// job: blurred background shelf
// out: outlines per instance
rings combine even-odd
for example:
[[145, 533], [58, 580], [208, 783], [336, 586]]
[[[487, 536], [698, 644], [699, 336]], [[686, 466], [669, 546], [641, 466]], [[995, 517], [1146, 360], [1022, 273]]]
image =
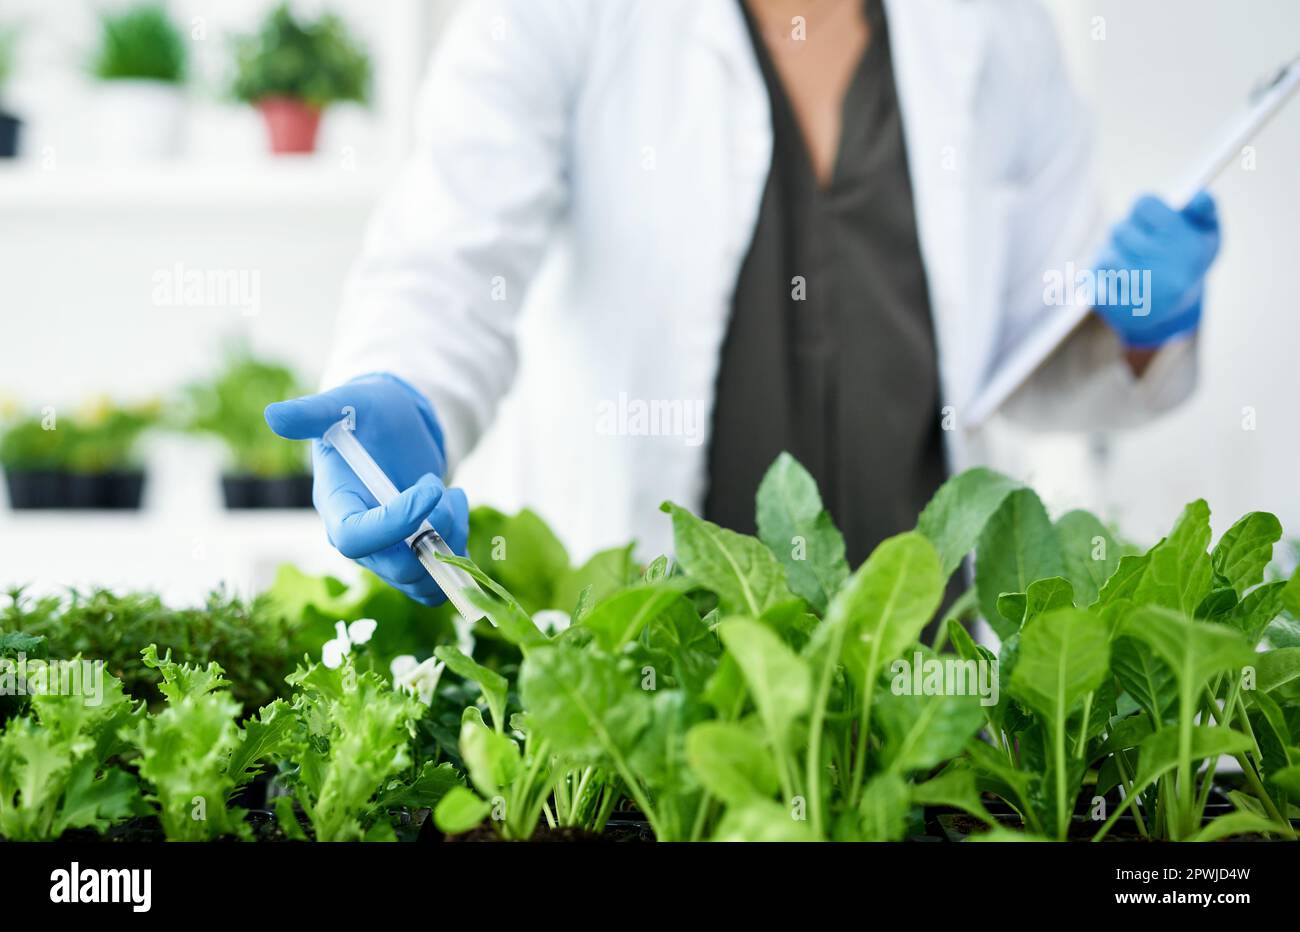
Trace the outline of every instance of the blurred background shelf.
[[242, 164], [176, 161], [142, 165], [85, 164], [46, 169], [21, 161], [0, 165], [0, 210], [95, 209], [163, 210], [229, 209], [362, 208], [372, 205], [379, 195], [388, 172], [375, 168], [346, 168], [333, 159], [285, 156]]
[[55, 593], [65, 586], [88, 587], [99, 585], [155, 591], [176, 604], [198, 604], [218, 582], [244, 596], [268, 589], [280, 564], [288, 562], [312, 573], [328, 573], [352, 580], [357, 570], [329, 547], [314, 511], [286, 510], [244, 514], [218, 511], [184, 516], [158, 510], [118, 514], [87, 511], [12, 513], [6, 516], [0, 536], [0, 563], [4, 568], [4, 586], [30, 584], [32, 593]]

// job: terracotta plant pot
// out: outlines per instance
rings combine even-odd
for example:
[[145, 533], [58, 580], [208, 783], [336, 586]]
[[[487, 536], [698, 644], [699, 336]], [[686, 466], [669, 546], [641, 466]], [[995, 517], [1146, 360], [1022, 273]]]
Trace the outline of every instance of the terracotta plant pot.
[[261, 100], [256, 105], [263, 117], [268, 129], [272, 152], [276, 154], [297, 154], [314, 152], [322, 110], [295, 98], [281, 97], [269, 97]]

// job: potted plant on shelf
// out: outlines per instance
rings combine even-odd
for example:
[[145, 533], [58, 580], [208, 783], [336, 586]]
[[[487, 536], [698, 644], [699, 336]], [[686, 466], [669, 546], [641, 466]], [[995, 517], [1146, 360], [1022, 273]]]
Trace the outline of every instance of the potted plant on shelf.
[[222, 370], [212, 379], [187, 386], [181, 426], [188, 431], [216, 436], [226, 445], [230, 464], [221, 479], [226, 508], [234, 509], [265, 508], [305, 508], [311, 506], [311, 476], [306, 466], [304, 445], [287, 443], [266, 430], [263, 411], [272, 402], [306, 393], [292, 370], [282, 364], [254, 357], [246, 347], [237, 346], [228, 351]]
[[16, 509], [60, 509], [71, 508], [132, 510], [140, 508], [144, 478], [136, 456], [139, 437], [157, 421], [157, 404], [118, 406], [101, 400], [73, 417], [44, 414], [19, 418], [11, 423], [0, 438], [0, 464], [5, 470], [11, 506]]
[[331, 103], [348, 101], [365, 104], [368, 100], [371, 71], [368, 55], [352, 38], [340, 17], [328, 13], [313, 22], [300, 22], [284, 2], [271, 11], [257, 34], [236, 38], [234, 48], [236, 73], [231, 91], [236, 98], [258, 108], [267, 126], [272, 151], [277, 154], [314, 152], [322, 111]]
[[112, 157], [156, 159], [174, 156], [180, 149], [184, 102], [181, 87], [185, 77], [187, 55], [183, 37], [161, 4], [147, 3], [102, 16], [100, 44], [91, 69], [100, 84], [98, 106], [98, 140], [101, 154]]
[[13, 70], [18, 32], [12, 28], [0, 26], [0, 158], [13, 158], [17, 153], [21, 122], [19, 118], [8, 111], [4, 105], [4, 91]]

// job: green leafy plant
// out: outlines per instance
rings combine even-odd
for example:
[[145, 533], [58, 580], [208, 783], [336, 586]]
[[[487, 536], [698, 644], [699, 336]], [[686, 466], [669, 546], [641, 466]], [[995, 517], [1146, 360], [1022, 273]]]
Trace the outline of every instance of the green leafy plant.
[[343, 101], [367, 103], [371, 76], [370, 59], [351, 36], [342, 20], [334, 14], [326, 14], [313, 22], [302, 22], [295, 17], [287, 4], [281, 3], [270, 12], [258, 33], [234, 40], [235, 73], [232, 94], [241, 101], [255, 103], [267, 98], [286, 97], [303, 101], [316, 107]]
[[[1052, 523], [1033, 492], [985, 470], [952, 479], [922, 516], [920, 524], [958, 555], [974, 539], [977, 587], [986, 617], [1003, 638], [999, 657], [973, 642], [960, 626], [949, 625], [958, 652], [970, 661], [998, 662], [1006, 690], [997, 706], [986, 711], [987, 741], [971, 742], [966, 755], [981, 788], [1010, 803], [1031, 833], [1065, 839], [1074, 826], [1101, 839], [1129, 812], [1140, 835], [1177, 840], [1208, 840], [1244, 830], [1293, 837], [1285, 791], [1293, 734], [1273, 678], [1289, 661], [1275, 651], [1257, 654], [1262, 635], [1300, 581], [1260, 582], [1281, 529], [1273, 516], [1252, 512], [1231, 527], [1212, 550], [1208, 506], [1192, 502], [1168, 536], [1142, 555], [1125, 552], [1096, 517], [1075, 511]], [[1235, 810], [1207, 822], [1205, 816], [1220, 755], [1236, 756], [1247, 792], [1231, 794]], [[1124, 798], [1109, 809], [1098, 802], [1119, 787]], [[1270, 671], [1264, 688], [1251, 687], [1256, 670]], [[1081, 807], [1102, 821], [1089, 830]], [[1260, 730], [1264, 729], [1274, 751], [1264, 755]]]
[[99, 47], [94, 58], [92, 68], [94, 74], [99, 80], [142, 79], [180, 85], [185, 77], [187, 52], [184, 40], [164, 7], [157, 3], [143, 3], [116, 13], [104, 13], [101, 17], [101, 34]]
[[379, 674], [357, 671], [349, 657], [335, 670], [316, 663], [299, 669], [288, 679], [295, 689], [291, 708], [297, 723], [284, 744], [283, 756], [289, 764], [282, 774], [291, 795], [277, 798], [277, 814], [281, 827], [292, 837], [303, 837], [293, 807], [295, 801], [305, 815], [316, 841], [394, 840], [395, 833], [387, 812], [401, 808], [432, 808], [460, 780], [450, 765], [416, 760], [412, 747], [413, 730], [425, 708], [416, 698], [395, 689]]
[[[456, 675], [475, 686], [490, 718], [486, 723], [478, 704], [464, 707], [456, 747], [472, 788], [454, 787], [439, 804], [433, 815], [440, 830], [451, 835], [466, 832], [489, 820], [501, 836], [508, 839], [530, 839], [543, 816], [550, 827], [600, 832], [620, 796], [617, 781], [601, 760], [576, 752], [550, 718], [555, 710], [544, 685], [542, 693], [524, 692], [533, 688], [520, 680], [522, 710], [506, 719], [511, 695], [510, 682], [500, 673], [476, 662], [455, 647], [438, 647], [434, 654]], [[536, 649], [545, 653], [551, 642], [514, 598], [467, 559], [459, 562], [493, 591], [501, 601], [493, 606], [494, 616], [507, 619], [504, 636], [527, 657]]]
[[192, 383], [183, 392], [182, 412], [178, 419], [183, 430], [218, 437], [227, 447], [231, 469], [237, 473], [269, 478], [304, 474], [307, 470], [305, 445], [283, 441], [267, 430], [263, 412], [268, 404], [306, 393], [300, 381], [290, 368], [279, 363], [255, 357], [245, 346], [235, 346], [228, 349], [219, 372], [209, 380]]
[[159, 406], [152, 402], [135, 405], [117, 405], [101, 399], [73, 415], [59, 415], [56, 419], [43, 414], [11, 420], [0, 437], [0, 465], [9, 470], [48, 469], [87, 474], [101, 473], [131, 468], [135, 464], [138, 442], [145, 431], [157, 423]]
[[225, 687], [231, 685], [216, 662], [203, 667], [173, 663], [169, 654], [159, 658], [155, 644], [141, 651], [146, 666], [162, 674], [161, 690], [167, 705], [156, 714], [142, 717], [122, 734], [140, 752], [136, 764], [140, 777], [153, 793], [148, 799], [156, 805], [167, 840], [200, 841], [230, 836], [249, 841], [252, 833], [242, 808], [226, 805], [233, 792], [256, 774], [263, 759], [280, 751], [293, 725], [284, 701], [272, 703], [242, 729], [235, 722], [242, 707]]
[[248, 601], [221, 591], [212, 593], [203, 607], [178, 609], [167, 606], [155, 593], [116, 593], [103, 589], [69, 591], [66, 595], [28, 596], [20, 586], [6, 592], [7, 603], [0, 607], [0, 632], [10, 635], [23, 634], [42, 638], [51, 654], [61, 657], [80, 655], [104, 661], [110, 673], [121, 679], [128, 694], [138, 699], [154, 700], [158, 671], [140, 662], [140, 652], [153, 643], [183, 663], [200, 664], [215, 662], [230, 673], [233, 697], [250, 713], [284, 692], [284, 679], [294, 668], [294, 649], [290, 642], [296, 623], [274, 608], [267, 596]]
[[110, 762], [128, 748], [119, 733], [139, 718], [142, 709], [124, 694], [120, 680], [105, 674], [97, 703], [76, 691], [61, 693], [30, 680], [25, 686], [32, 694], [29, 713], [9, 720], [0, 734], [0, 835], [11, 840], [52, 841], [72, 829], [88, 829], [102, 833], [119, 820], [146, 812], [134, 777]]

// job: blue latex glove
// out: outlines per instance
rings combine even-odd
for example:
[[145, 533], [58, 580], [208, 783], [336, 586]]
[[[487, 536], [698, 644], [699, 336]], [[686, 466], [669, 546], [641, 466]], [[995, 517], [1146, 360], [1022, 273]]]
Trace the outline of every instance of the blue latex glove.
[[[268, 405], [264, 415], [273, 432], [288, 439], [312, 439], [313, 501], [334, 547], [415, 600], [428, 604], [440, 603], [446, 598], [405, 542], [426, 517], [456, 553], [465, 556], [468, 533], [468, 505], [463, 489], [445, 489], [441, 478], [446, 466], [441, 428], [428, 401], [410, 385], [389, 373], [363, 376], [327, 392]], [[344, 417], [349, 406], [355, 414], [355, 435], [402, 493], [392, 503], [381, 507], [337, 452], [320, 440], [325, 430]]]
[[[1215, 202], [1203, 191], [1179, 212], [1152, 195], [1141, 197], [1134, 204], [1128, 217], [1115, 226], [1095, 262], [1098, 286], [1095, 309], [1132, 349], [1153, 349], [1198, 327], [1200, 317], [1205, 276], [1220, 248], [1220, 231]], [[1105, 271], [1127, 273], [1131, 282], [1135, 271], [1143, 291], [1136, 296], [1131, 290], [1122, 304], [1116, 294], [1102, 295]]]

